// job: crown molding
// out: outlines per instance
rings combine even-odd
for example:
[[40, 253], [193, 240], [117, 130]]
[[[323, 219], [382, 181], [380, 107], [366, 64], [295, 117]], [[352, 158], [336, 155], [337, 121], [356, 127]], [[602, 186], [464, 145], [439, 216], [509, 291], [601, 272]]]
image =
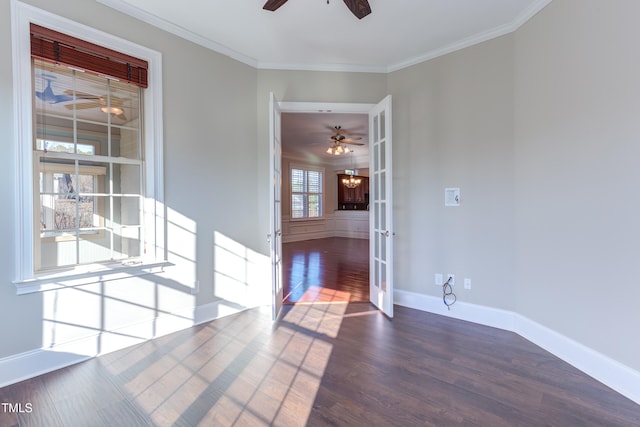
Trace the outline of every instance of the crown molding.
[[442, 47], [428, 52], [424, 54], [392, 65], [387, 68], [388, 73], [396, 71], [463, 49], [514, 32], [549, 4], [553, 0], [538, 0], [526, 9], [511, 22]]
[[314, 64], [292, 63], [260, 62], [256, 59], [243, 54], [226, 46], [204, 37], [127, 3], [122, 0], [96, 0], [97, 2], [165, 31], [236, 60], [257, 69], [266, 70], [309, 71], [342, 72], [375, 73], [386, 74], [424, 62], [510, 33], [515, 31], [549, 4], [553, 0], [537, 0], [520, 14], [511, 22], [506, 24], [434, 50], [429, 51], [421, 55], [391, 65], [339, 64]]
[[182, 27], [169, 22], [157, 16], [133, 6], [121, 0], [95, 0], [99, 3], [151, 25], [206, 48], [229, 57], [250, 66], [254, 68], [258, 68], [258, 62], [257, 60], [207, 38], [201, 36], [193, 32]]
[[258, 62], [257, 69], [272, 70], [301, 71], [313, 71], [336, 72], [347, 72], [370, 73], [379, 73], [384, 74], [388, 73], [388, 67], [384, 66], [361, 65], [355, 64], [309, 64]]

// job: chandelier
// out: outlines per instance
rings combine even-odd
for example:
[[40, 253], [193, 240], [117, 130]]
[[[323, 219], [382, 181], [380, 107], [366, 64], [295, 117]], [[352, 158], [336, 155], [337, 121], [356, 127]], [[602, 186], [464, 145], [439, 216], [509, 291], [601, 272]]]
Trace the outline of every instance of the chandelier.
[[342, 181], [343, 185], [351, 189], [355, 188], [359, 186], [361, 182], [361, 178], [357, 178], [353, 176], [355, 175], [350, 175], [349, 178], [343, 178]]
[[343, 185], [351, 189], [358, 187], [361, 183], [362, 179], [355, 176], [355, 169], [353, 169], [353, 151], [354, 150], [344, 149], [342, 150], [346, 153], [350, 153], [352, 154], [350, 162], [351, 162], [352, 169], [345, 170], [345, 174], [350, 176], [347, 178], [343, 178], [342, 181]]

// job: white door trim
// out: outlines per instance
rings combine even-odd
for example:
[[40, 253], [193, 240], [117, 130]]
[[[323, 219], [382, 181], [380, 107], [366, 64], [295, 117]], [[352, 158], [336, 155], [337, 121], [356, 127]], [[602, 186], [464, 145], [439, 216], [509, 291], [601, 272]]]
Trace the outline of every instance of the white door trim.
[[316, 113], [320, 112], [333, 113], [341, 113], [350, 114], [354, 113], [361, 114], [367, 114], [376, 104], [354, 103], [337, 103], [329, 102], [325, 103], [311, 102], [284, 102], [280, 101], [280, 107], [282, 112], [297, 112]]

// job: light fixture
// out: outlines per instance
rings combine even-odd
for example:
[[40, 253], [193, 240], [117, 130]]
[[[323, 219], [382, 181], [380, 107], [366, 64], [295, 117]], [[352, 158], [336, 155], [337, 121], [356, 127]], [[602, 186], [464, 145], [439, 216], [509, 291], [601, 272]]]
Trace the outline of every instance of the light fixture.
[[329, 154], [338, 156], [339, 155], [348, 153], [350, 151], [346, 148], [343, 148], [341, 144], [337, 143], [335, 143], [325, 151]]
[[350, 175], [349, 178], [343, 178], [342, 181], [343, 185], [347, 187], [348, 188], [355, 188], [359, 186], [361, 182], [361, 178], [355, 178], [354, 175]]
[[[344, 171], [350, 177], [346, 178], [342, 178], [342, 182], [345, 187], [352, 189], [358, 187], [363, 179], [355, 177], [355, 169], [353, 169], [353, 157], [351, 157], [351, 164], [352, 168]], [[353, 153], [353, 150], [344, 150], [348, 153]]]
[[120, 115], [124, 112], [122, 108], [112, 106], [110, 107], [104, 106], [100, 108], [101, 111], [108, 114]]

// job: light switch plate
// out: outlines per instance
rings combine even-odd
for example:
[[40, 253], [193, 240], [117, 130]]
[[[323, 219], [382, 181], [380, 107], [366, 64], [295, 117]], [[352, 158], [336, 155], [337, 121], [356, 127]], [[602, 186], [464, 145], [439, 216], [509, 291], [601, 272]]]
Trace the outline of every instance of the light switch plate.
[[460, 188], [445, 188], [445, 206], [459, 206], [460, 204]]

